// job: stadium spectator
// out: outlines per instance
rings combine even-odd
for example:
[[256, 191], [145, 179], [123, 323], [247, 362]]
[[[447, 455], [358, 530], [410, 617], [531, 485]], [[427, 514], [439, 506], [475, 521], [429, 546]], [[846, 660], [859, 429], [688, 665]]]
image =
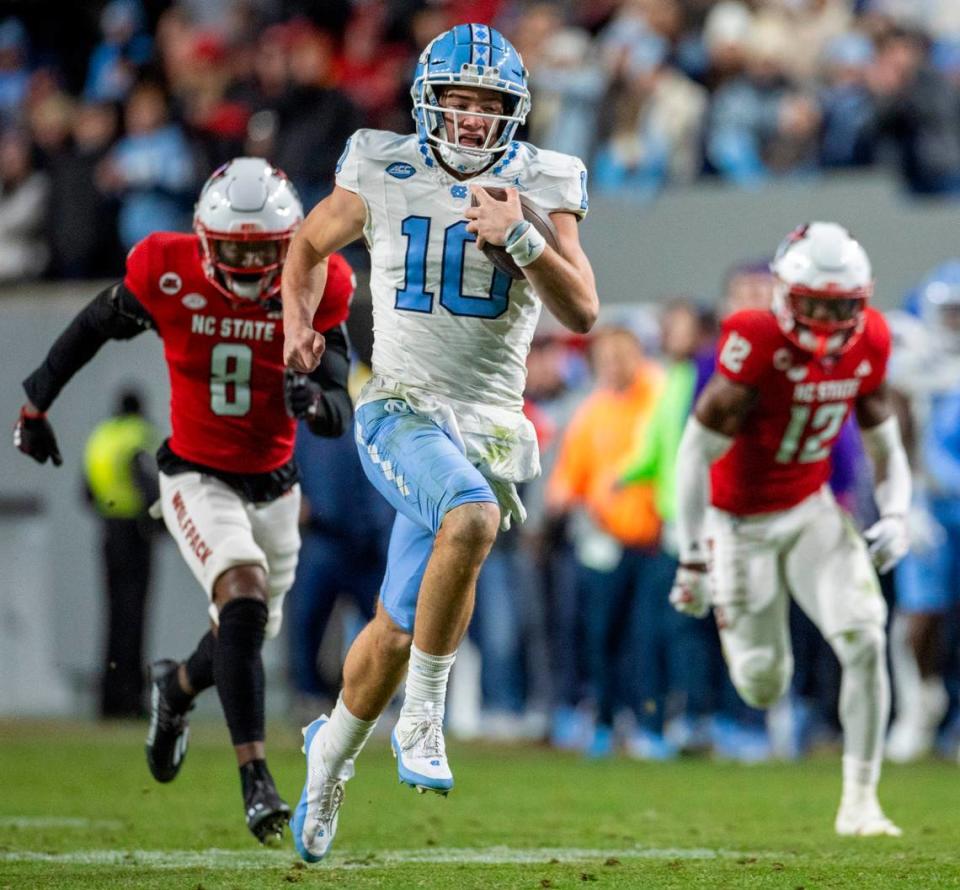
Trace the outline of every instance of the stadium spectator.
[[835, 38], [826, 45], [823, 56], [825, 83], [820, 92], [819, 99], [822, 115], [822, 127], [820, 137], [820, 163], [824, 168], [863, 166], [873, 163], [875, 156], [875, 102], [867, 84], [868, 73], [874, 58], [874, 46], [866, 35], [856, 32], [851, 32]]
[[640, 198], [651, 197], [668, 182], [690, 182], [700, 173], [702, 162], [701, 134], [707, 103], [706, 90], [667, 63], [668, 46], [664, 38], [651, 32], [638, 37], [629, 49], [625, 65], [623, 84], [616, 110], [614, 128], [609, 141], [600, 149], [594, 165], [594, 182], [600, 190]]
[[534, 572], [534, 595], [543, 606], [546, 668], [549, 678], [550, 744], [556, 748], [582, 750], [589, 744], [592, 732], [592, 719], [580, 705], [585, 693], [575, 556], [565, 519], [549, 515], [545, 503], [547, 483], [553, 469], [565, 429], [585, 396], [589, 373], [579, 348], [558, 336], [544, 334], [535, 338], [527, 359], [526, 412], [535, 425], [541, 452], [541, 476], [529, 482], [524, 488], [524, 502], [529, 515], [521, 530], [524, 552], [529, 556]]
[[555, 517], [578, 511], [583, 526], [576, 536], [584, 657], [596, 721], [587, 756], [606, 757], [614, 750], [614, 715], [619, 705], [634, 716], [637, 726], [626, 747], [637, 757], [660, 759], [676, 754], [662, 737], [666, 678], [662, 667], [665, 653], [664, 619], [668, 613], [666, 599], [672, 564], [659, 551], [660, 520], [655, 510], [653, 487], [640, 484], [621, 491], [613, 484], [648, 422], [662, 384], [661, 371], [645, 357], [638, 336], [627, 325], [606, 327], [595, 335], [590, 351], [597, 387], [576, 412], [567, 428], [548, 485], [547, 506]]
[[75, 111], [71, 140], [65, 149], [46, 161], [51, 181], [48, 227], [54, 276], [66, 278], [105, 277], [116, 273], [123, 261], [116, 229], [117, 202], [97, 188], [94, 172], [109, 150], [117, 131], [118, 120], [115, 108], [112, 104], [81, 103]]
[[155, 523], [148, 515], [148, 509], [159, 497], [158, 474], [154, 452], [162, 440], [161, 434], [145, 416], [142, 396], [136, 389], [128, 388], [118, 393], [113, 416], [97, 425], [87, 440], [84, 452], [84, 481], [91, 505], [101, 519], [104, 582], [107, 604], [107, 624], [100, 698], [100, 715], [105, 718], [145, 717], [143, 651], [147, 603], [152, 576]]
[[49, 249], [45, 239], [50, 181], [46, 173], [34, 168], [29, 141], [21, 131], [10, 130], [0, 136], [0, 282], [8, 283], [36, 278], [43, 274], [49, 259]]
[[811, 96], [793, 86], [787, 78], [783, 59], [791, 51], [783, 33], [779, 28], [757, 21], [752, 25], [747, 50], [747, 66], [744, 73], [721, 86], [714, 96], [709, 116], [706, 138], [706, 151], [709, 162], [723, 178], [744, 186], [755, 186], [772, 175], [813, 169], [816, 161], [816, 142], [820, 119], [819, 109]]
[[895, 144], [899, 152], [900, 171], [911, 189], [918, 194], [960, 194], [960, 104], [956, 92], [942, 74], [929, 64], [927, 38], [921, 33], [894, 29], [880, 38], [877, 54], [868, 76], [868, 83], [876, 98], [878, 130]]
[[363, 123], [354, 102], [336, 85], [334, 44], [331, 37], [304, 22], [292, 26], [288, 34], [287, 50], [291, 87], [279, 105], [274, 157], [279, 165], [286, 170], [299, 191], [307, 211], [333, 188], [333, 169], [349, 135]]
[[192, 191], [195, 180], [194, 159], [183, 131], [179, 124], [170, 121], [167, 97], [158, 85], [147, 82], [135, 87], [126, 104], [124, 115], [126, 135], [118, 141], [96, 170], [97, 185], [106, 193], [117, 196], [120, 202], [119, 233], [122, 246], [127, 250], [154, 231], [189, 231]]
[[85, 100], [96, 102], [113, 102], [125, 100], [133, 87], [138, 71], [152, 58], [153, 40], [145, 30], [144, 13], [140, 0], [112, 0], [103, 9], [100, 16], [100, 24], [103, 40], [93, 51], [90, 57], [84, 93]]
[[0, 124], [7, 126], [19, 122], [27, 92], [30, 76], [28, 61], [29, 39], [25, 28], [19, 18], [9, 17], [0, 22]]
[[578, 28], [563, 28], [548, 38], [538, 65], [530, 71], [531, 86], [538, 98], [529, 120], [531, 141], [544, 147], [586, 158], [593, 155], [599, 123], [600, 102], [607, 88], [607, 73], [594, 57], [589, 33]]
[[[676, 508], [676, 458], [683, 429], [697, 393], [702, 389], [713, 368], [712, 353], [716, 335], [716, 322], [712, 314], [683, 297], [668, 302], [661, 318], [662, 352], [667, 361], [664, 385], [653, 410], [648, 426], [639, 440], [639, 450], [634, 452], [618, 478], [618, 485], [648, 484], [654, 487], [657, 510], [662, 523], [661, 548], [670, 563], [670, 572], [676, 571], [676, 540], [674, 524]], [[709, 749], [713, 727], [711, 718], [719, 705], [712, 640], [715, 634], [710, 622], [688, 616], [667, 613], [664, 623], [672, 642], [666, 653], [668, 688], [679, 699], [667, 728], [667, 738], [682, 752]]]

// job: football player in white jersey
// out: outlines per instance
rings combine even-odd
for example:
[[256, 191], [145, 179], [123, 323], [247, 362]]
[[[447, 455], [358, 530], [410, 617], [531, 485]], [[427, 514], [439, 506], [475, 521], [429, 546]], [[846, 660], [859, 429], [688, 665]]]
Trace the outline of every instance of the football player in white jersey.
[[[586, 333], [595, 321], [599, 307], [593, 273], [579, 242], [577, 226], [587, 209], [586, 172], [581, 160], [516, 141], [513, 136], [531, 107], [526, 72], [518, 53], [500, 33], [486, 25], [463, 24], [436, 37], [420, 56], [412, 91], [415, 135], [361, 129], [351, 137], [337, 166], [335, 191], [311, 212], [291, 246], [283, 276], [285, 359], [291, 369], [308, 373], [321, 357], [325, 342], [308, 324], [322, 295], [318, 282], [330, 253], [362, 236], [370, 249], [374, 324], [373, 376], [359, 398], [355, 433], [367, 476], [398, 511], [377, 613], [352, 646], [344, 664], [344, 688], [331, 715], [318, 718], [304, 730], [308, 777], [293, 823], [296, 848], [307, 862], [324, 857], [335, 834], [344, 783], [353, 773], [353, 763], [407, 669], [404, 704], [391, 738], [401, 783], [445, 794], [454, 786], [442, 734], [447, 677], [472, 614], [476, 577], [500, 527], [525, 515], [514, 485], [540, 472], [535, 433], [521, 411], [526, 356], [543, 302], [568, 329]], [[550, 217], [558, 232], [559, 250], [554, 250], [521, 214], [520, 191]], [[526, 275], [516, 281], [494, 267], [480, 249], [486, 243], [504, 246]], [[506, 188], [507, 200], [496, 201], [481, 186]]]

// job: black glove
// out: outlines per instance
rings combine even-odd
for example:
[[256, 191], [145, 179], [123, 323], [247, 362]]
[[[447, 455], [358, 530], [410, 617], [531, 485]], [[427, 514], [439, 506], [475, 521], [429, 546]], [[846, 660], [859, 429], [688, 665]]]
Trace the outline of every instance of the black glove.
[[21, 408], [20, 415], [14, 430], [14, 444], [22, 452], [42, 464], [51, 459], [54, 465], [59, 466], [63, 463], [54, 432], [44, 413], [36, 414], [27, 413], [26, 406]]
[[316, 419], [323, 403], [323, 388], [305, 375], [296, 373], [287, 368], [284, 378], [284, 400], [287, 413], [292, 417], [309, 420]]

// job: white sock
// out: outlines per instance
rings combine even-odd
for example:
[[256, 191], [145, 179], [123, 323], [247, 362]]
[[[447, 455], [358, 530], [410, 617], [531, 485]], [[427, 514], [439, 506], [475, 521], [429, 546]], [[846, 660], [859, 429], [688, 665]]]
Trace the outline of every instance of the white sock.
[[321, 754], [324, 762], [331, 773], [339, 773], [347, 762], [357, 757], [374, 729], [378, 719], [367, 721], [355, 717], [345, 705], [341, 694], [332, 712], [322, 739]]
[[833, 639], [831, 643], [841, 662], [842, 674], [839, 714], [844, 733], [843, 786], [844, 799], [855, 802], [875, 799], [883, 755], [884, 736], [888, 720], [890, 701], [889, 685], [885, 661], [885, 639], [882, 629], [868, 626]]
[[845, 797], [849, 795], [856, 798], [875, 793], [879, 781], [881, 766], [880, 761], [865, 761], [850, 755], [844, 755], [842, 759], [843, 769], [843, 785]]
[[406, 716], [415, 716], [421, 714], [426, 710], [433, 710], [442, 714], [445, 706], [446, 692], [449, 674], [457, 653], [446, 655], [431, 655], [423, 652], [412, 644], [405, 686], [405, 695], [401, 713], [401, 720]]

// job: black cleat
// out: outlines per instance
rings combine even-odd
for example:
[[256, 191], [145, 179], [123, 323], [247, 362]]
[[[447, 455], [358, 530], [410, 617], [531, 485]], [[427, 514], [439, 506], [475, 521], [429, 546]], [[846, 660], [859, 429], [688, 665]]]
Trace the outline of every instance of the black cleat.
[[284, 828], [291, 818], [291, 809], [278, 794], [272, 777], [264, 760], [254, 760], [240, 768], [246, 819], [249, 830], [263, 844], [282, 841]]
[[187, 750], [189, 734], [187, 714], [192, 705], [182, 712], [175, 710], [165, 692], [165, 682], [170, 674], [178, 669], [179, 663], [169, 658], [153, 662], [150, 669], [151, 688], [150, 723], [145, 747], [147, 763], [151, 773], [156, 780], [163, 783], [172, 781], [178, 774]]

